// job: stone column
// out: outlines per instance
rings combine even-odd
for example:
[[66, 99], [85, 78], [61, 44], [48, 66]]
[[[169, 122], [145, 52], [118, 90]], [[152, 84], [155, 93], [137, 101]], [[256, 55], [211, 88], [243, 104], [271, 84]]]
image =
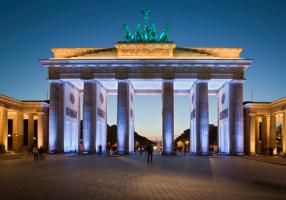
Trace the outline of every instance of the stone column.
[[[132, 109], [131, 106], [131, 96], [130, 98], [132, 87], [128, 81], [129, 80], [119, 80], [118, 83], [117, 107], [117, 149], [119, 154], [126, 154], [130, 153], [129, 143], [130, 141], [130, 134], [134, 134], [134, 129], [133, 127], [133, 132], [129, 132], [132, 131], [130, 127], [130, 114]], [[134, 139], [132, 142], [134, 143]]]
[[233, 155], [243, 155], [244, 153], [244, 148], [243, 117], [243, 81], [241, 80], [232, 80], [230, 83], [229, 87], [230, 103], [229, 111], [230, 119], [230, 153]]
[[134, 89], [131, 83], [130, 82], [129, 93], [129, 116], [130, 114], [129, 121], [129, 153], [134, 153], [134, 147], [135, 149], [134, 142], [135, 142], [134, 139], [134, 131], [135, 133], [134, 124]]
[[276, 113], [275, 115], [274, 113], [270, 115], [270, 147], [272, 148], [277, 147], [276, 138]]
[[44, 149], [47, 150], [48, 150], [49, 140], [49, 112], [50, 111], [46, 110], [44, 116]]
[[50, 84], [50, 95], [49, 116], [49, 151], [52, 152], [63, 152], [64, 150], [64, 82], [60, 81], [51, 81]]
[[32, 148], [34, 144], [34, 116], [33, 114], [29, 114], [28, 125], [28, 148], [31, 149], [32, 149]]
[[259, 117], [256, 117], [255, 124], [255, 150], [256, 154], [261, 154], [261, 146], [259, 133], [260, 129], [259, 124]]
[[8, 149], [8, 114], [7, 109], [3, 107], [4, 108], [0, 108], [0, 144], [4, 145], [4, 150], [7, 151]]
[[104, 153], [106, 149], [107, 137], [107, 113], [106, 115], [107, 109], [107, 92], [105, 88], [99, 83], [93, 80], [85, 80], [84, 82], [83, 119], [83, 136], [84, 150], [85, 152], [94, 153], [99, 150], [99, 146], [102, 145], [102, 150]]
[[162, 103], [163, 109], [162, 108], [163, 129], [162, 127], [163, 133], [163, 154], [173, 154], [174, 152], [174, 85], [173, 80], [164, 80], [162, 84]]
[[255, 155], [256, 153], [256, 125], [255, 127], [256, 123], [256, 118], [255, 114], [250, 114], [250, 139], [249, 143], [250, 141], [249, 147], [250, 145], [250, 155]]
[[264, 154], [268, 154], [269, 152], [269, 117], [267, 115], [263, 115], [262, 118], [262, 153]]
[[96, 149], [96, 142], [95, 144], [96, 136], [96, 83], [92, 80], [86, 80], [85, 82], [84, 80], [83, 109], [83, 148], [85, 152], [94, 153], [95, 153]]
[[283, 122], [282, 129], [283, 127], [282, 134], [282, 152], [285, 157], [286, 153], [286, 110], [284, 110], [283, 113]]
[[45, 113], [41, 112], [39, 113], [38, 114], [38, 118], [37, 123], [38, 129], [37, 142], [38, 148], [43, 147], [44, 147], [44, 114]]
[[13, 142], [12, 147], [13, 151], [20, 152], [23, 145], [23, 122], [24, 124], [23, 117], [23, 113], [19, 111], [18, 111], [14, 119], [13, 120], [13, 133], [12, 137]]
[[100, 144], [102, 147], [102, 152], [104, 153], [106, 152], [107, 138], [107, 92], [103, 85], [97, 82], [96, 99], [96, 134], [95, 139], [96, 137], [96, 150], [98, 153], [99, 149]]
[[208, 81], [206, 80], [197, 80], [193, 85], [191, 91], [191, 102], [192, 100], [191, 107], [191, 136], [190, 140], [192, 144], [191, 147], [191, 153], [206, 155], [209, 153], [209, 127], [208, 104]]
[[230, 131], [229, 110], [230, 104], [229, 83], [227, 82], [219, 89], [218, 94], [218, 150], [219, 154], [224, 155], [229, 155], [230, 151]]
[[222, 154], [243, 155], [244, 153], [244, 138], [243, 115], [243, 80], [232, 80], [225, 83], [219, 91], [218, 96], [219, 96], [218, 100], [219, 104], [219, 125], [218, 123], [219, 131], [219, 150]]
[[70, 83], [69, 82], [65, 82], [64, 87], [64, 152], [71, 152], [78, 151], [79, 145], [79, 130], [80, 125], [79, 121], [80, 115], [80, 111], [79, 107], [80, 103], [80, 93], [79, 89]]

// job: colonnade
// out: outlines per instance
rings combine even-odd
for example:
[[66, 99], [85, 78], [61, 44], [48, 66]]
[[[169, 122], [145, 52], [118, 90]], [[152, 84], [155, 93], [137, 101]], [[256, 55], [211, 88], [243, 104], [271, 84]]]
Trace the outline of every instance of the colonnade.
[[253, 112], [252, 110], [246, 110], [245, 113], [245, 153], [252, 155], [273, 155], [277, 154], [286, 155], [286, 110], [281, 110], [277, 112], [265, 112], [266, 110], [265, 108], [262, 110]]
[[[48, 122], [48, 117], [46, 113], [42, 112], [27, 112], [20, 110], [13, 109], [4, 107], [0, 107], [0, 144], [3, 145], [5, 151], [11, 150], [17, 152], [22, 151], [24, 146], [28, 147], [30, 150], [36, 143], [38, 147], [42, 147], [48, 150], [48, 130], [47, 126]], [[35, 130], [35, 128], [35, 121], [37, 126]]]
[[[79, 101], [81, 93], [80, 90], [69, 83], [59, 80], [55, 80], [50, 83], [51, 90], [50, 113], [49, 148], [51, 152], [63, 152], [79, 150], [80, 112]], [[218, 150], [222, 154], [242, 155], [244, 151], [243, 146], [243, 115], [242, 98], [243, 82], [240, 80], [227, 80], [217, 92], [218, 100]], [[83, 151], [91, 153], [95, 153], [98, 149], [100, 143], [104, 152], [106, 146], [107, 140], [106, 114], [107, 108], [106, 100], [108, 92], [100, 82], [101, 81], [93, 80], [83, 80], [84, 84], [83, 89]], [[194, 82], [189, 94], [191, 103], [190, 118], [190, 150], [192, 154], [207, 155], [209, 152], [209, 132], [208, 128], [209, 124], [208, 107], [208, 80], [201, 79]], [[134, 110], [133, 106], [134, 92], [132, 82], [127, 79], [125, 80], [118, 80], [117, 95], [117, 149], [119, 154], [127, 154], [134, 152]], [[162, 124], [163, 154], [174, 154], [174, 80], [162, 80]], [[68, 109], [74, 115], [69, 115]]]

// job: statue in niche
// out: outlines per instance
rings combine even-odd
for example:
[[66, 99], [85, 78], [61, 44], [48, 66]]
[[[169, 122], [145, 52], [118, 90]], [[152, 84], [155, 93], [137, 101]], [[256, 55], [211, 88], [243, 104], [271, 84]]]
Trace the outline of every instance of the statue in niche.
[[159, 40], [160, 42], [164, 42], [168, 41], [168, 37], [169, 33], [168, 35], [169, 27], [169, 23], [166, 23], [164, 26], [163, 31], [160, 35]]
[[125, 41], [130, 42], [134, 40], [134, 37], [129, 28], [125, 23], [124, 25], [124, 30], [125, 34], [124, 37]]

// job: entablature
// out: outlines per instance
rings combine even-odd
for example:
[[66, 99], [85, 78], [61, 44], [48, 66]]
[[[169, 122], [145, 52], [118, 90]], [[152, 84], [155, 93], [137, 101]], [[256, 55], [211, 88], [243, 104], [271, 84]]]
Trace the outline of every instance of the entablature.
[[169, 79], [178, 78], [218, 78], [244, 79], [244, 70], [251, 64], [252, 60], [192, 60], [160, 59], [156, 60], [152, 59], [138, 60], [84, 60], [50, 60], [45, 59], [40, 62], [49, 69], [49, 80], [64, 78], [79, 78], [83, 79], [98, 78], [116, 78], [120, 79], [137, 78], [165, 78]]
[[9, 109], [17, 111], [26, 112], [46, 112], [48, 109], [49, 105], [47, 102], [43, 101], [22, 101], [9, 97], [2, 95], [0, 95], [0, 105], [4, 108], [9, 110]]

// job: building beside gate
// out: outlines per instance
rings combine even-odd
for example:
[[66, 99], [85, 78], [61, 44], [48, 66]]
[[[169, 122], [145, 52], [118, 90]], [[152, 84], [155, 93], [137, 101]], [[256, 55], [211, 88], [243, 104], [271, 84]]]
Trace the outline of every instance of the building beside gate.
[[253, 155], [260, 154], [275, 154], [286, 155], [286, 97], [282, 98], [272, 102], [245, 102], [244, 104], [245, 142], [245, 153]]
[[48, 147], [48, 139], [49, 105], [48, 101], [20, 101], [0, 94], [0, 144], [4, 151], [10, 150], [18, 152], [23, 150], [23, 147], [28, 147], [28, 150], [32, 148], [35, 143], [39, 147], [44, 147], [46, 150]]

